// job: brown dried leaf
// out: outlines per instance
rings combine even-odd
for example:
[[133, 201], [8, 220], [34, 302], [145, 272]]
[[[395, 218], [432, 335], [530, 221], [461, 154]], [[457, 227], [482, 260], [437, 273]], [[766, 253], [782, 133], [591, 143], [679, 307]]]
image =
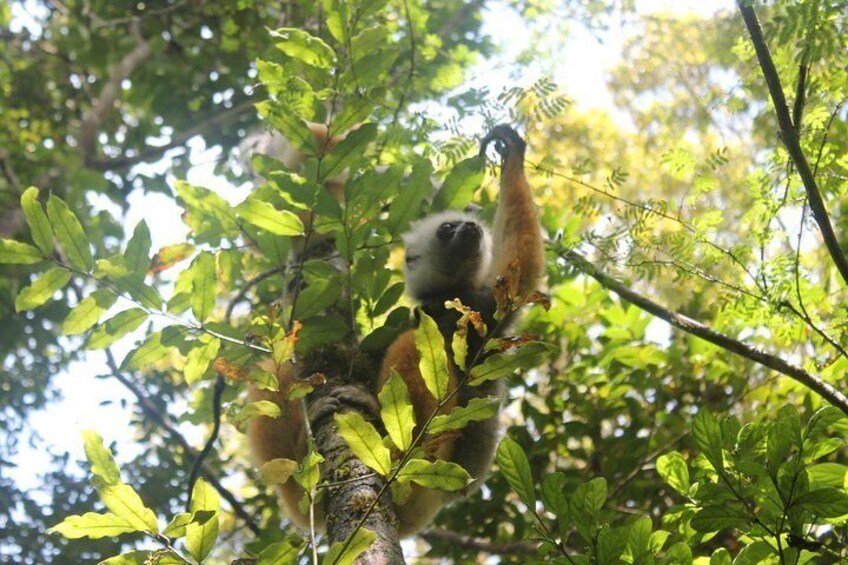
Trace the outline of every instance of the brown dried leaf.
[[214, 360], [213, 367], [216, 372], [224, 377], [224, 378], [233, 382], [242, 382], [249, 371], [247, 367], [235, 365], [223, 358], [219, 357]]

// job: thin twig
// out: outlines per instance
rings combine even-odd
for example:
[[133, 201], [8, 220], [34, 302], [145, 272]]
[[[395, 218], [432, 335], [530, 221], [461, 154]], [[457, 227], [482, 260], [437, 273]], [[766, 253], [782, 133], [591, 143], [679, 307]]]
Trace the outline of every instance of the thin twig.
[[224, 319], [227, 324], [229, 324], [235, 307], [246, 298], [247, 294], [253, 287], [272, 276], [281, 272], [281, 267], [275, 267], [275, 268], [262, 272], [251, 279], [244, 282], [238, 292], [229, 302], [226, 309]]
[[[527, 161], [527, 165], [544, 174], [571, 182], [602, 196], [675, 223], [679, 225], [688, 232], [698, 237], [703, 236], [696, 228], [680, 218], [647, 204], [629, 199], [609, 192], [572, 176], [564, 174], [542, 166], [540, 164]], [[718, 252], [726, 256], [747, 274], [754, 284], [759, 287], [759, 280], [755, 275], [733, 252], [705, 238], [701, 238], [704, 243]]]
[[4, 176], [10, 186], [17, 195], [22, 194], [24, 189], [23, 185], [14, 170], [11, 164], [8, 151], [3, 148], [0, 152], [0, 170], [2, 170]]
[[570, 250], [559, 250], [560, 256], [579, 270], [595, 279], [605, 288], [612, 291], [635, 306], [667, 322], [673, 326], [716, 345], [723, 349], [783, 374], [816, 392], [848, 415], [848, 397], [831, 385], [815, 375], [774, 355], [765, 352], [715, 330], [695, 320], [667, 308], [640, 294], [604, 273], [578, 253]]
[[445, 544], [455, 547], [497, 555], [512, 555], [523, 556], [536, 555], [538, 548], [538, 544], [525, 542], [494, 542], [479, 538], [463, 535], [450, 530], [427, 529], [419, 534], [421, 538], [431, 544]]
[[[110, 375], [116, 379], [135, 396], [142, 411], [168, 433], [171, 438], [181, 447], [187, 457], [193, 458], [197, 456], [197, 452], [188, 442], [168, 415], [160, 411], [156, 405], [147, 397], [145, 392], [135, 383], [122, 373], [118, 366], [113, 354], [110, 349], [105, 349], [107, 365], [111, 371]], [[242, 505], [240, 501], [225, 487], [221, 483], [213, 469], [204, 463], [203, 471], [208, 481], [224, 499], [228, 501], [236, 515], [243, 520], [249, 529], [256, 535], [260, 535], [261, 531], [254, 521], [252, 517]]]
[[800, 176], [808, 197], [810, 207], [827, 249], [844, 282], [848, 284], [848, 260], [842, 250], [829, 218], [818, 184], [801, 147], [797, 125], [793, 123], [779, 77], [753, 6], [742, 0], [737, 0], [737, 4], [748, 31], [773, 103], [780, 132], [780, 136]]
[[213, 394], [212, 409], [213, 407], [213, 429], [210, 435], [201, 451], [196, 457], [192, 466], [187, 486], [187, 496], [186, 511], [190, 512], [190, 506], [194, 485], [200, 473], [206, 458], [210, 453], [219, 434], [221, 425], [222, 399], [223, 392], [226, 387], [226, 383], [223, 376], [219, 373], [216, 378]]

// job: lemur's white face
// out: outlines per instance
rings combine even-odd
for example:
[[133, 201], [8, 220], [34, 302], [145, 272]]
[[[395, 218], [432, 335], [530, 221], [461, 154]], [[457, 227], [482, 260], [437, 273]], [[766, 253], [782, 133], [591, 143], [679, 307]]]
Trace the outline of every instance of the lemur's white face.
[[405, 255], [405, 270], [407, 290], [412, 297], [421, 300], [436, 295], [478, 289], [486, 283], [491, 265], [492, 243], [489, 231], [476, 216], [466, 213], [449, 211], [431, 215], [413, 224], [409, 232], [403, 238], [406, 246]]

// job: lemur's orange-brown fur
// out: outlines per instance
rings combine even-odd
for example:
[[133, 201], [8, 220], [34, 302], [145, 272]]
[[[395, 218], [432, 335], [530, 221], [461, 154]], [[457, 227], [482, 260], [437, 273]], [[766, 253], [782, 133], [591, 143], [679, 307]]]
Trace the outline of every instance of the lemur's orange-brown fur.
[[[491, 272], [480, 288], [469, 289], [478, 292], [485, 292], [493, 287], [499, 276], [506, 275], [509, 265], [516, 260], [520, 270], [518, 287], [520, 294], [536, 289], [544, 268], [543, 245], [538, 216], [524, 171], [524, 143], [510, 127], [498, 126], [484, 143], [491, 138], [501, 143], [502, 169], [500, 195], [493, 228], [493, 257]], [[248, 433], [254, 457], [260, 463], [276, 458], [286, 458], [300, 461], [306, 454], [304, 431], [304, 417], [298, 402], [286, 401], [284, 395], [292, 380], [292, 367], [286, 364], [277, 373], [281, 393], [274, 393], [252, 389], [249, 400], [271, 400], [280, 406], [283, 416], [277, 419], [258, 417], [251, 420]], [[437, 402], [426, 388], [418, 368], [420, 358], [416, 347], [414, 330], [409, 330], [398, 337], [387, 349], [375, 386], [375, 393], [386, 381], [394, 368], [403, 378], [409, 391], [417, 422], [424, 423], [437, 406]], [[460, 431], [459, 437], [440, 443], [432, 454], [435, 458], [467, 464], [469, 472], [478, 480], [488, 472], [497, 440], [497, 422], [493, 420], [472, 425]], [[412, 493], [403, 504], [396, 506], [400, 535], [411, 535], [426, 526], [441, 507], [455, 495], [413, 485]], [[304, 492], [294, 480], [278, 486], [283, 511], [292, 521], [303, 527], [308, 527], [308, 516], [297, 508]], [[470, 397], [491, 394], [499, 394], [501, 384], [493, 384], [494, 389], [475, 388]], [[469, 398], [460, 391], [442, 411], [447, 412], [459, 403], [466, 403]], [[458, 387], [458, 371], [451, 362], [449, 391]], [[322, 130], [326, 138], [326, 128], [312, 127], [320, 146], [332, 147], [320, 138]], [[323, 526], [323, 514], [318, 507], [316, 523]], [[465, 305], [475, 308], [474, 303]]]

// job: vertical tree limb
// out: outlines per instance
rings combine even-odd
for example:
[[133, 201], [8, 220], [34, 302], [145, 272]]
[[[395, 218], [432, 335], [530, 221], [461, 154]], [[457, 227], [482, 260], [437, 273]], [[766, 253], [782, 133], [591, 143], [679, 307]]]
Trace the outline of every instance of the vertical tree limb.
[[318, 372], [328, 376], [328, 381], [307, 397], [308, 415], [316, 450], [325, 458], [321, 466], [322, 482], [329, 484], [323, 491], [322, 503], [328, 540], [331, 545], [340, 541], [347, 548], [352, 536], [361, 526], [377, 535], [370, 547], [356, 558], [355, 565], [404, 565], [397, 520], [390, 493], [385, 489], [386, 479], [373, 471], [356, 458], [339, 432], [334, 415], [354, 411], [370, 422], [379, 422], [379, 406], [369, 386], [361, 384], [373, 382], [378, 365], [373, 358], [356, 356], [351, 360], [342, 348], [331, 346], [302, 360], [304, 375]]
[[797, 170], [806, 191], [812, 213], [820, 231], [826, 247], [844, 282], [848, 285], [848, 261], [840, 246], [827, 212], [821, 193], [812, 171], [800, 145], [798, 129], [792, 119], [779, 76], [764, 37], [760, 24], [753, 6], [744, 0], [737, 0], [737, 4], [750, 36], [769, 92], [772, 99], [780, 131], [780, 136]]

